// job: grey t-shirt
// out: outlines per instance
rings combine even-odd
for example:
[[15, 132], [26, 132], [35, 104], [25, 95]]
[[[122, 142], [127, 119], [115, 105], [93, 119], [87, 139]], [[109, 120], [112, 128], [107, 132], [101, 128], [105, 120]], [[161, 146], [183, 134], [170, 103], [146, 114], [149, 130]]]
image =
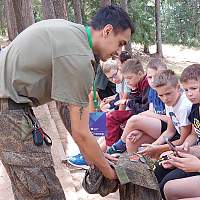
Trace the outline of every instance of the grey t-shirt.
[[0, 54], [0, 98], [10, 98], [19, 103], [29, 103], [34, 106], [41, 105], [50, 101], [53, 99], [67, 103], [84, 106], [88, 105], [88, 94], [90, 89], [91, 89], [94, 77], [94, 71], [91, 63], [94, 59], [93, 53], [89, 46], [87, 35], [84, 26], [61, 19], [51, 19], [49, 20], [45, 20], [32, 25], [16, 37], [16, 39]]

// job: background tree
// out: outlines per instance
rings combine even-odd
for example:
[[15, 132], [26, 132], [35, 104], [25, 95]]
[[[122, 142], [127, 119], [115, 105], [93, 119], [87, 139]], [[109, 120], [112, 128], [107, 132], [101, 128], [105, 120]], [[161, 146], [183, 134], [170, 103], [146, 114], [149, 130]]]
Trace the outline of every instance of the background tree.
[[7, 27], [8, 33], [8, 37], [11, 42], [15, 37], [16, 37], [18, 33], [16, 21], [15, 14], [13, 6], [12, 0], [4, 0], [4, 4], [5, 12]]
[[56, 18], [56, 15], [55, 14], [53, 2], [50, 0], [42, 0], [42, 7], [43, 15], [44, 19], [51, 19]]
[[111, 0], [100, 0], [100, 7], [104, 7], [108, 5], [111, 5]]
[[150, 45], [155, 44], [155, 15], [154, 2], [147, 0], [139, 1], [141, 0], [136, 0], [134, 1], [130, 1], [128, 4], [128, 8], [129, 14], [131, 18], [134, 22], [135, 27], [136, 31], [132, 38], [135, 43], [139, 43], [143, 45], [144, 47], [144, 52], [148, 53], [149, 51], [148, 49]]
[[[128, 0], [121, 0], [121, 6], [128, 14]], [[130, 40], [126, 46], [125, 45], [125, 50], [129, 52], [130, 55], [132, 55], [132, 51], [131, 42]]]
[[34, 23], [34, 19], [32, 5], [32, 1], [30, 0], [12, 0], [13, 4], [14, 11], [16, 20], [16, 22], [18, 33], [22, 32], [23, 30], [29, 26]]
[[54, 10], [56, 18], [68, 19], [67, 13], [66, 4], [65, 0], [50, 0], [53, 2]]
[[75, 21], [77, 23], [82, 24], [82, 20], [81, 9], [81, 0], [72, 0], [73, 7], [74, 11]]
[[160, 5], [160, 0], [155, 0], [155, 14], [156, 30], [156, 49], [157, 47], [156, 53], [160, 56], [158, 57], [163, 57], [162, 46], [161, 30], [161, 20]]

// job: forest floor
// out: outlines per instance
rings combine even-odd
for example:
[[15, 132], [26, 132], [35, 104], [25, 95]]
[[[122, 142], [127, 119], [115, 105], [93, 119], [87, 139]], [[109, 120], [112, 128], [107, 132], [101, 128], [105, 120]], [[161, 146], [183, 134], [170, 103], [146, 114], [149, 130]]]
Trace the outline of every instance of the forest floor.
[[[70, 200], [119, 200], [119, 194], [117, 193], [111, 194], [104, 198], [97, 195], [90, 195], [85, 192], [81, 185], [82, 179], [84, 175], [84, 170], [79, 170], [62, 163], [62, 160], [65, 160], [67, 156], [71, 155], [75, 155], [78, 151], [78, 149], [71, 137], [64, 127], [59, 117], [55, 107], [55, 103], [54, 102], [41, 106], [35, 109], [35, 113], [40, 121], [42, 126], [47, 133], [52, 137], [53, 141], [52, 152], [54, 160], [56, 172], [60, 180], [67, 198], [65, 199]], [[200, 63], [200, 49], [183, 47], [179, 46], [163, 45], [163, 50], [164, 58], [169, 68], [173, 69], [180, 75], [181, 71], [186, 67], [191, 64], [196, 63]], [[13, 195], [11, 189], [11, 185], [4, 168], [0, 162], [0, 200], [14, 200]], [[150, 60], [150, 56], [143, 54], [141, 50], [139, 45], [134, 45], [134, 55], [137, 55], [145, 65]], [[149, 52], [155, 52], [155, 47], [151, 47]]]

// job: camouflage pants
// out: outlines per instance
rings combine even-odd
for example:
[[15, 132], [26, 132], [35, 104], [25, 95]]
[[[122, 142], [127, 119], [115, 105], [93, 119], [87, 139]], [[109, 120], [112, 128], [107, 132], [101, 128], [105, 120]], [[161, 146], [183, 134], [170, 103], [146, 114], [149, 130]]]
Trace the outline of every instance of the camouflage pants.
[[34, 145], [31, 132], [32, 130], [32, 123], [27, 114], [23, 109], [16, 110], [12, 110], [6, 109], [5, 104], [3, 107], [0, 102], [0, 157], [5, 168], [10, 178], [13, 192], [14, 196], [16, 200], [31, 200], [35, 199], [42, 200], [65, 200], [65, 196], [63, 190], [54, 170], [52, 156], [50, 147], [46, 146], [45, 144], [39, 147]]

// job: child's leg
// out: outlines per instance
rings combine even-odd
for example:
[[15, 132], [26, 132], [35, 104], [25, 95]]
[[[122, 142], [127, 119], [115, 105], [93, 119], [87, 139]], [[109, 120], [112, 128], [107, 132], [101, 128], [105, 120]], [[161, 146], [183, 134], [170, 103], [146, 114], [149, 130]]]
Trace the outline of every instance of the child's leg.
[[193, 198], [189, 198], [177, 199], [178, 200], [200, 200], [200, 197], [197, 197]]
[[[200, 192], [199, 188], [200, 182], [200, 176], [192, 176], [192, 177], [177, 179], [169, 181], [165, 184], [164, 189], [164, 193], [167, 200], [176, 200], [188, 198], [197, 197], [199, 197], [200, 199]], [[197, 198], [193, 198], [195, 199]]]
[[156, 140], [154, 139], [141, 131], [137, 130], [136, 130], [131, 133], [135, 135], [140, 134], [142, 134], [142, 136], [134, 142], [133, 143], [132, 139], [127, 137], [126, 141], [126, 145], [127, 151], [128, 153], [137, 152], [139, 147], [141, 146], [141, 144], [147, 143], [151, 143]]
[[161, 121], [158, 119], [144, 116], [138, 115], [134, 115], [127, 121], [126, 126], [121, 137], [122, 141], [126, 142], [126, 138], [129, 133], [134, 130], [139, 130], [143, 132], [145, 134], [155, 139], [155, 140], [160, 136], [161, 132]]
[[164, 199], [164, 188], [166, 183], [172, 180], [183, 178], [194, 176], [200, 174], [195, 172], [193, 173], [188, 173], [183, 171], [183, 170], [177, 168], [173, 170], [165, 175], [165, 176], [159, 184], [160, 190], [163, 197]]
[[107, 135], [106, 136], [106, 145], [108, 146], [112, 146], [113, 142], [114, 143], [120, 139], [122, 132], [120, 125], [126, 121], [132, 116], [132, 112], [130, 111], [113, 111], [109, 113], [107, 113], [106, 120]]

